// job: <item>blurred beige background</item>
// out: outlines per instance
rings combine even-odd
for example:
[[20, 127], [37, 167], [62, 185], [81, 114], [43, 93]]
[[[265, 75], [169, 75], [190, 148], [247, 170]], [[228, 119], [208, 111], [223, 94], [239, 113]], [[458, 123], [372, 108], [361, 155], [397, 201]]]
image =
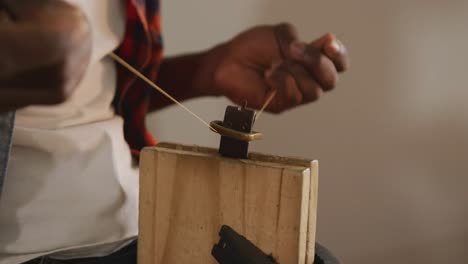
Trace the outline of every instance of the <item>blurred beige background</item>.
[[[336, 91], [325, 96], [317, 103], [298, 108], [278, 116], [264, 115], [255, 126], [267, 137], [252, 146], [255, 150], [268, 153], [316, 158], [320, 160], [320, 171], [318, 240], [328, 247], [346, 263], [374, 264], [415, 263], [468, 263], [468, 81], [468, 0], [386, 1], [382, 0], [314, 1], [245, 0], [229, 1], [203, 0], [192, 1], [162, 0], [166, 50], [168, 55], [208, 48], [255, 24], [289, 21], [297, 26], [302, 37], [311, 40], [328, 31], [335, 32], [348, 47], [352, 58], [352, 69], [342, 77]], [[149, 125], [160, 140], [205, 145], [217, 147], [219, 138], [178, 108], [170, 108], [149, 117]], [[221, 119], [227, 102], [224, 98], [189, 101], [188, 105], [207, 120]]]

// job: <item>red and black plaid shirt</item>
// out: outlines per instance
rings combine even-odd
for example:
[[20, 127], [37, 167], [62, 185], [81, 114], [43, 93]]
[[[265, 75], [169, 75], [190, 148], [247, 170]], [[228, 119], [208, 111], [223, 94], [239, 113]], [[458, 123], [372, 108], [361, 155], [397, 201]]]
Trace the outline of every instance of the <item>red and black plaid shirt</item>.
[[[116, 51], [118, 55], [141, 72], [152, 80], [156, 80], [159, 68], [162, 58], [162, 45], [161, 30], [160, 9], [158, 0], [127, 0], [127, 20], [125, 37], [123, 41]], [[148, 110], [150, 97], [155, 91], [149, 86], [126, 69], [118, 65], [118, 83], [113, 105], [116, 113], [124, 118], [124, 132], [125, 138], [131, 149], [132, 154], [137, 157], [143, 147], [156, 144], [156, 140], [152, 136], [147, 129], [145, 123], [146, 114]]]

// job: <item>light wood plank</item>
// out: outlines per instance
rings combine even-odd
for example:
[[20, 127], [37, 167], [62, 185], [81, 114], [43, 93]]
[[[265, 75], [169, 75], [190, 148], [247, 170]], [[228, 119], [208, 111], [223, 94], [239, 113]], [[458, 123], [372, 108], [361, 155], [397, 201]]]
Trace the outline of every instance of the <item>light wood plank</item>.
[[314, 264], [315, 250], [316, 232], [317, 220], [318, 198], [318, 187], [319, 167], [319, 162], [315, 160], [310, 163], [310, 185], [309, 192], [310, 190], [309, 200], [308, 207], [309, 205], [308, 216], [307, 238], [306, 259], [306, 264]]
[[315, 212], [308, 212], [316, 209], [316, 205], [311, 207], [310, 203], [316, 201], [316, 187], [312, 186], [315, 179], [311, 174], [315, 167], [311, 166], [311, 160], [284, 158], [258, 154], [251, 154], [249, 160], [240, 160], [223, 158], [213, 149], [164, 143], [152, 148], [147, 148], [142, 152], [140, 190], [140, 217], [139, 264], [180, 263], [203, 264], [216, 263], [211, 254], [211, 249], [218, 239], [218, 232], [222, 224], [227, 224], [252, 241], [266, 253], [271, 253], [282, 263], [306, 263], [309, 254], [314, 254], [308, 246], [315, 241]]

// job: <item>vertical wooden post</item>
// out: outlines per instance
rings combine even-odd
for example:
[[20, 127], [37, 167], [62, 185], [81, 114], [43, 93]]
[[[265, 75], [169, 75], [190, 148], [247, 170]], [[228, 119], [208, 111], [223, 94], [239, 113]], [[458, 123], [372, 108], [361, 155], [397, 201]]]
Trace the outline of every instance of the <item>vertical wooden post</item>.
[[211, 255], [212, 246], [219, 240], [218, 232], [222, 224], [228, 225], [250, 240], [266, 253], [271, 254], [281, 263], [312, 264], [314, 256], [317, 198], [318, 161], [278, 157], [251, 153], [248, 160], [229, 159], [221, 157], [215, 149], [163, 143], [155, 147], [143, 149], [140, 165], [140, 212], [138, 264], [164, 264], [181, 263], [200, 264], [217, 263]]

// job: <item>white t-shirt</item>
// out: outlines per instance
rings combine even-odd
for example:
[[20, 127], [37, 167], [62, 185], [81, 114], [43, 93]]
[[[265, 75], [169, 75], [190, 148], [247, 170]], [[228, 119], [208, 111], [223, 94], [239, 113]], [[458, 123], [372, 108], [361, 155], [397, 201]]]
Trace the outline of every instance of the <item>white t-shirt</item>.
[[70, 2], [81, 7], [91, 23], [93, 40], [93, 50], [92, 59], [84, 78], [68, 101], [60, 105], [43, 107], [33, 106], [18, 111], [14, 135], [12, 152], [0, 206], [0, 264], [17, 264], [42, 255], [51, 255], [58, 258], [71, 258], [97, 256], [109, 254], [121, 247], [137, 236], [138, 228], [138, 169], [132, 166], [131, 156], [123, 135], [123, 120], [114, 114], [111, 104], [116, 87], [116, 73], [115, 64], [107, 54], [116, 48], [122, 40], [125, 28], [125, 5], [123, 0], [70, 0]]

